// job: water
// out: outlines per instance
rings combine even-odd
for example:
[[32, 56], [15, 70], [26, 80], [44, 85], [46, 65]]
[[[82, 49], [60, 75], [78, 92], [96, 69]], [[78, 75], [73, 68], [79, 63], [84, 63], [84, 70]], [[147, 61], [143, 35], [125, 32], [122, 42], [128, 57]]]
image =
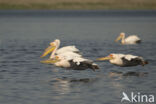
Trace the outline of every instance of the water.
[[[62, 11], [60, 14], [55, 11], [43, 11], [38, 12], [34, 11], [23, 11], [22, 13], [18, 11], [0, 11], [0, 51], [1, 55], [0, 60], [0, 100], [1, 104], [74, 104], [83, 104], [81, 103], [90, 104], [120, 104], [123, 91], [129, 94], [131, 92], [140, 92], [144, 94], [154, 94], [156, 97], [156, 54], [155, 40], [156, 38], [156, 16], [151, 14], [147, 11], [143, 12], [137, 11], [139, 12], [127, 11], [129, 12], [117, 11], [111, 12], [107, 11], [95, 12], [83, 12], [77, 11], [79, 14]], [[128, 67], [121, 67], [115, 66], [107, 62], [96, 62], [101, 69], [95, 72], [89, 69], [82, 71], [72, 70], [68, 70], [50, 65], [40, 63], [40, 56], [44, 50], [49, 44], [52, 41], [57, 38], [61, 40], [61, 46], [74, 45], [82, 52], [84, 57], [94, 60], [99, 57], [106, 56], [111, 53], [121, 53], [132, 54], [142, 56], [149, 61], [149, 64], [143, 67], [142, 66]], [[127, 34], [137, 34], [144, 41], [138, 45], [124, 46], [113, 42], [120, 32], [124, 32]]]

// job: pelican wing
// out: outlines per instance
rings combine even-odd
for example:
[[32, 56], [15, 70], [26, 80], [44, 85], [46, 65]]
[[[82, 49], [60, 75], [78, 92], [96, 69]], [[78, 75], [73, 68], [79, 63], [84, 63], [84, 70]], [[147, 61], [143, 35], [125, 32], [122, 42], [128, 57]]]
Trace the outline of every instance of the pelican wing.
[[129, 60], [129, 61], [138, 57], [139, 56], [135, 56], [133, 55], [128, 54], [124, 56], [125, 58], [125, 59]]
[[[98, 65], [94, 63], [93, 62], [93, 61], [88, 59], [82, 58], [82, 56], [76, 53], [68, 52], [65, 53], [57, 55], [61, 58], [60, 64], [61, 62], [61, 66], [65, 66], [65, 63], [70, 63], [69, 68], [71, 68], [75, 70], [81, 70], [88, 69], [89, 68], [93, 70], [98, 69], [99, 69]], [[59, 64], [58, 62], [57, 64]]]
[[57, 54], [61, 54], [65, 52], [72, 52], [79, 53], [79, 49], [78, 49], [74, 46], [67, 46], [63, 47], [57, 50], [56, 53]]
[[56, 55], [62, 58], [63, 59], [70, 60], [80, 57], [81, 57], [83, 56], [77, 53], [72, 52], [68, 51], [70, 52], [66, 52]]
[[[122, 58], [123, 64], [123, 66], [133, 66], [140, 65], [144, 65], [144, 61], [145, 62], [142, 57], [130, 55], [126, 55], [126, 56]], [[130, 56], [131, 56], [131, 57], [130, 58]]]
[[95, 71], [95, 69], [99, 69], [98, 65], [92, 62], [94, 61], [80, 57], [76, 58], [74, 58], [74, 59], [69, 61], [72, 68], [76, 70], [82, 70], [90, 68], [91, 69]]
[[128, 36], [125, 40], [126, 43], [132, 43], [132, 44], [137, 42], [138, 41], [142, 40], [137, 36], [135, 35], [130, 35], [132, 36]]

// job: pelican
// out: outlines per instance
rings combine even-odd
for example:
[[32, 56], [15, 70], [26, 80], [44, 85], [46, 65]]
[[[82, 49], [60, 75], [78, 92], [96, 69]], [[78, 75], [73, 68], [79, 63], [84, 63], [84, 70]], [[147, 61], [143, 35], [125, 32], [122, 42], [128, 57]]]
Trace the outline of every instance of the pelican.
[[144, 65], [149, 63], [142, 58], [143, 57], [137, 56], [136, 56], [128, 54], [117, 54], [113, 53], [105, 57], [99, 58], [96, 59], [98, 60], [102, 60], [100, 61], [105, 60], [109, 60], [109, 62], [118, 66], [124, 67], [135, 66], [140, 65], [144, 66]]
[[99, 69], [98, 65], [96, 64], [91, 60], [84, 58], [78, 53], [80, 51], [74, 46], [71, 47], [75, 47], [73, 48], [70, 47], [72, 46], [67, 46], [60, 49], [58, 49], [60, 44], [60, 40], [56, 39], [55, 41], [50, 43], [50, 45], [46, 50], [45, 48], [45, 52], [44, 52], [41, 57], [44, 57], [50, 53], [51, 53], [50, 58], [47, 60], [41, 61], [42, 63], [53, 64], [56, 66], [66, 68], [71, 68], [77, 70], [82, 70], [87, 69], [89, 68], [93, 70], [98, 69]]
[[41, 57], [44, 57], [49, 53], [53, 51], [54, 51], [53, 54], [51, 54], [50, 58], [53, 58], [55, 54], [61, 54], [67, 52], [79, 53], [79, 49], [78, 49], [74, 46], [66, 46], [59, 49], [58, 49], [60, 45], [60, 41], [61, 40], [58, 39], [54, 40], [54, 42], [51, 42], [49, 47], [46, 49], [45, 50], [44, 55], [43, 53]]
[[120, 34], [115, 41], [117, 42], [118, 41], [121, 39], [121, 44], [136, 44], [141, 42], [141, 40], [138, 36], [134, 35], [131, 35], [126, 38], [125, 37], [125, 33], [121, 32], [123, 33], [120, 33]]

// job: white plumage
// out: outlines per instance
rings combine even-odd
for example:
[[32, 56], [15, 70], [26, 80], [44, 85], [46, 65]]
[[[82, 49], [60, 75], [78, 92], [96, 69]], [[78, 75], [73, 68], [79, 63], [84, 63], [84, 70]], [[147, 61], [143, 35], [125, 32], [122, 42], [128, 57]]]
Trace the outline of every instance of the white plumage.
[[64, 47], [63, 47], [57, 50], [56, 53], [56, 54], [60, 54], [66, 52], [77, 52], [78, 54], [79, 50], [80, 49], [78, 49], [74, 46], [66, 46]]
[[120, 66], [130, 66], [143, 65], [143, 66], [148, 63], [148, 62], [143, 59], [142, 57], [128, 54], [117, 54], [114, 53], [110, 54], [110, 55], [106, 57], [99, 58], [96, 60], [109, 60], [110, 63]]
[[[58, 60], [61, 60], [53, 64], [60, 67], [68, 68], [72, 66], [71, 64], [73, 63], [77, 66], [74, 67], [78, 66], [77, 67], [81, 65], [79, 64], [86, 62], [90, 62], [92, 65], [93, 61], [80, 57], [68, 57], [66, 56], [62, 57], [62, 55], [57, 56], [59, 55], [56, 56]], [[94, 63], [94, 65], [98, 65], [96, 64]]]
[[[80, 57], [76, 57], [78, 58], [74, 58], [73, 61], [74, 62], [78, 65], [80, 65], [81, 62], [88, 62], [93, 63], [93, 61], [91, 60]], [[94, 63], [94, 65], [95, 65], [95, 64]]]
[[121, 43], [124, 44], [136, 44], [141, 42], [141, 39], [136, 35], [131, 35], [126, 38], [125, 37], [125, 33], [120, 33], [119, 37], [115, 40], [118, 41], [121, 39]]
[[68, 51], [66, 51], [66, 52], [58, 54], [56, 54], [53, 56], [51, 55], [50, 57], [51, 59], [55, 57], [55, 56], [59, 56], [60, 57], [68, 60], [80, 57], [82, 57], [82, 55], [80, 55], [80, 54]]
[[[57, 55], [61, 54], [74, 55], [79, 55], [75, 53], [79, 53], [79, 49], [78, 49], [74, 46], [66, 46], [59, 49], [58, 49], [60, 45], [60, 40], [56, 39], [55, 41], [50, 43], [51, 46], [56, 48], [54, 49], [52, 54], [51, 54], [50, 58], [54, 58], [55, 53]], [[68, 53], [69, 52], [71, 53]]]
[[79, 50], [74, 46], [68, 46], [58, 49], [60, 45], [60, 40], [56, 39], [55, 41], [50, 43], [50, 47], [47, 48], [41, 57], [43, 57], [47, 55], [48, 53], [52, 52], [51, 56], [50, 54], [50, 59], [43, 61], [41, 62], [46, 63], [50, 63], [60, 67], [69, 68], [71, 68], [79, 70], [83, 70], [89, 68], [95, 70], [95, 69], [99, 69], [100, 68], [96, 65], [98, 64], [92, 63], [94, 62], [88, 59], [83, 58], [82, 55], [79, 54]]

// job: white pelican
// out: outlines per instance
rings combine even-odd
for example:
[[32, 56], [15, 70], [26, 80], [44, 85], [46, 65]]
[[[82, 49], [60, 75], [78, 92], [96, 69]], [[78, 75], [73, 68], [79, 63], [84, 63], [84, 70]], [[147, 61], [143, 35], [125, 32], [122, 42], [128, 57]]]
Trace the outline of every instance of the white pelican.
[[110, 55], [106, 57], [99, 58], [96, 60], [102, 60], [100, 61], [105, 60], [109, 60], [110, 62], [110, 63], [120, 66], [124, 67], [133, 66], [142, 65], [143, 67], [146, 63], [147, 64], [149, 63], [142, 58], [143, 57], [137, 56], [136, 56], [128, 54], [115, 54], [114, 53], [110, 54]]
[[131, 35], [126, 38], [125, 37], [125, 33], [121, 32], [123, 33], [120, 33], [120, 34], [115, 41], [117, 42], [118, 41], [121, 39], [121, 44], [136, 44], [141, 42], [141, 40], [138, 36], [134, 35]]
[[[50, 45], [45, 51], [41, 57], [43, 57], [52, 52], [52, 53], [49, 59], [48, 60], [40, 61], [43, 63], [53, 64], [59, 67], [67, 68], [71, 68], [77, 70], [83, 70], [89, 68], [95, 70], [95, 69], [99, 69], [98, 65], [92, 62], [94, 61], [87, 59], [86, 59], [82, 57], [83, 56], [77, 53], [79, 50], [74, 47], [75, 48], [68, 48], [71, 46], [60, 48], [62, 49], [56, 50], [58, 49], [60, 44], [60, 40], [56, 39], [55, 41], [50, 43]], [[62, 51], [59, 51], [60, 50]]]
[[50, 58], [53, 58], [55, 54], [61, 54], [67, 52], [79, 53], [79, 49], [78, 49], [74, 46], [66, 46], [59, 49], [58, 49], [60, 45], [60, 41], [61, 40], [57, 39], [55, 41], [50, 43], [50, 46], [46, 49], [45, 50], [44, 54], [40, 57], [43, 57], [47, 55], [47, 54], [53, 51], [54, 51], [53, 54], [51, 54]]

